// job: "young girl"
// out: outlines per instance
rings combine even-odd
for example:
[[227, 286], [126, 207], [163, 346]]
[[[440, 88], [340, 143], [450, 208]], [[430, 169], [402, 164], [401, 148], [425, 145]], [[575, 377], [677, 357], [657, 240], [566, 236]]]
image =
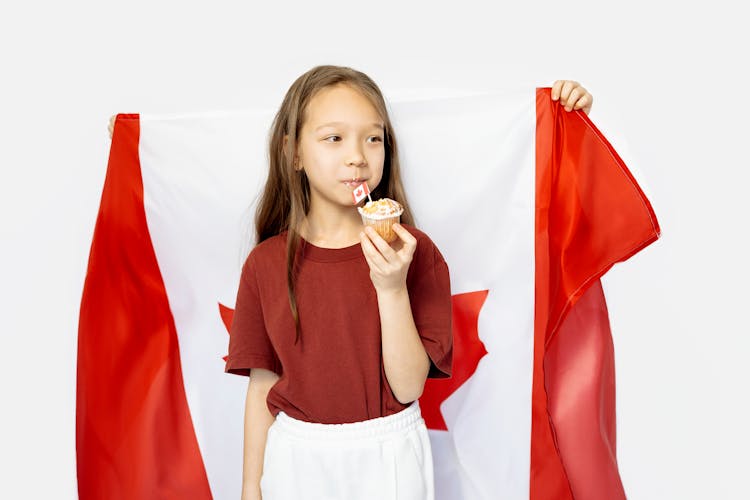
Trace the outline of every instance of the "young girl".
[[[226, 372], [249, 376], [246, 405], [242, 499], [272, 500], [325, 499], [430, 500], [434, 498], [432, 457], [429, 436], [418, 403], [427, 378], [450, 378], [452, 357], [450, 272], [439, 250], [426, 234], [415, 228], [402, 185], [396, 138], [380, 89], [367, 75], [347, 67], [317, 66], [299, 77], [290, 87], [275, 118], [270, 135], [270, 170], [256, 214], [257, 245], [243, 264], [231, 330]], [[364, 229], [351, 192], [366, 182], [373, 199], [390, 198], [404, 206], [401, 223], [393, 226], [398, 239], [390, 244], [369, 227]], [[571, 109], [590, 109], [591, 96], [575, 82], [557, 82], [553, 92]]]

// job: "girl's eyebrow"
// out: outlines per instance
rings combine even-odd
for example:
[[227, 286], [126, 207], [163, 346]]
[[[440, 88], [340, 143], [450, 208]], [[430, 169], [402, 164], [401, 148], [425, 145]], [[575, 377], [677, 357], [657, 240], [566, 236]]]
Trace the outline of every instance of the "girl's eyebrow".
[[[316, 131], [321, 129], [325, 127], [339, 125], [347, 125], [343, 122], [336, 121], [338, 122], [331, 122], [321, 125], [315, 129]], [[379, 128], [382, 130], [384, 129], [384, 125], [381, 123], [377, 123], [378, 122], [370, 124], [372, 127]]]

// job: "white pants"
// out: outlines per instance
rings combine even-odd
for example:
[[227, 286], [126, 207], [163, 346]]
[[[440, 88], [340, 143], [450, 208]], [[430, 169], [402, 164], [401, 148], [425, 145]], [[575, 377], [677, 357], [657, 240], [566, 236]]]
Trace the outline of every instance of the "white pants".
[[263, 468], [260, 484], [263, 500], [434, 500], [434, 486], [432, 452], [428, 432], [417, 400], [399, 413], [359, 422], [340, 424], [311, 423], [295, 419], [280, 411], [268, 431]]

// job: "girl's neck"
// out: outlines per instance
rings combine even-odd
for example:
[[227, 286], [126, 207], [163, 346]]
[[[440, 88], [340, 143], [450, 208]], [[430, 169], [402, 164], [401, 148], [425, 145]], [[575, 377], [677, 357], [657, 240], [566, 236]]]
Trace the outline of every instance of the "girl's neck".
[[324, 248], [344, 248], [359, 243], [359, 234], [362, 230], [362, 222], [359, 214], [355, 207], [340, 209], [342, 210], [326, 211], [316, 210], [312, 206], [302, 222], [300, 229], [301, 236], [309, 243]]

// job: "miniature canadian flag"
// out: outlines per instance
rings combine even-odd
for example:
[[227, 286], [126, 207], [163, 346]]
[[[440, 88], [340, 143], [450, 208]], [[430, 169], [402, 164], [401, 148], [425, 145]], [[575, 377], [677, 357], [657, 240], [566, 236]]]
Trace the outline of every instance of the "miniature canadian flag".
[[355, 204], [360, 202], [363, 199], [370, 194], [369, 188], [366, 182], [362, 182], [352, 193]]

